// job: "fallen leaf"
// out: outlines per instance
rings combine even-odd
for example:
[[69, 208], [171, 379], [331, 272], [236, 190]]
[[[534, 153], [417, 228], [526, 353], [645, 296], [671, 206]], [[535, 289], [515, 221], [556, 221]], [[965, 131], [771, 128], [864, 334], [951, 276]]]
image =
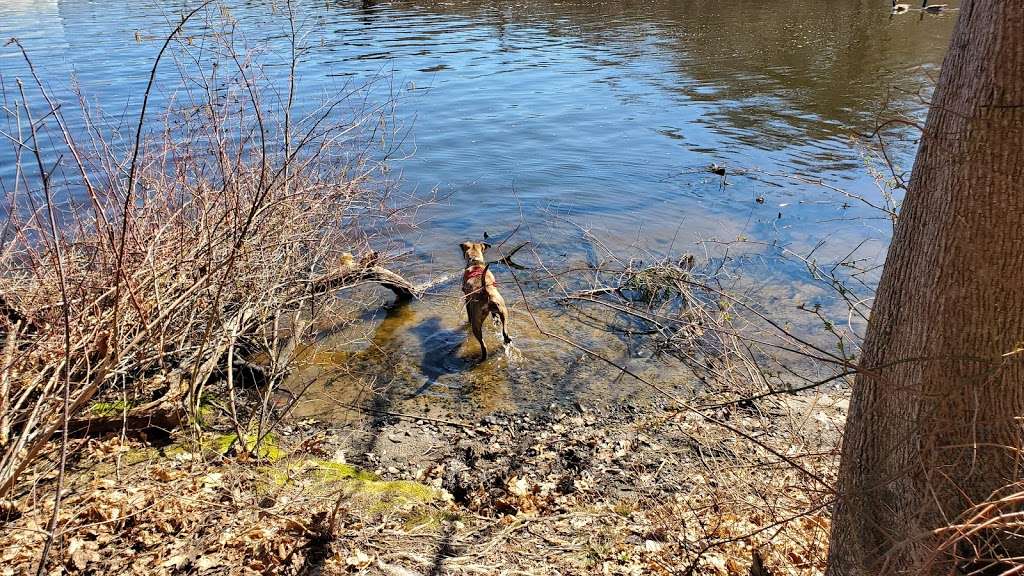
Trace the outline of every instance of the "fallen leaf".
[[359, 569], [363, 569], [370, 565], [372, 559], [361, 550], [356, 550], [351, 556], [347, 557], [345, 561], [347, 566], [350, 566]]

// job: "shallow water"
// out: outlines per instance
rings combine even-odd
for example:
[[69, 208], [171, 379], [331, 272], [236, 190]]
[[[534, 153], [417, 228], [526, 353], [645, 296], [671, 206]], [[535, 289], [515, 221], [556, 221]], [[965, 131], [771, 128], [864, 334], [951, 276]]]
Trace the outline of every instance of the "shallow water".
[[[300, 359], [291, 381], [292, 391], [306, 383], [313, 383], [295, 409], [296, 416], [355, 422], [370, 420], [381, 425], [389, 412], [464, 421], [480, 414], [513, 409], [544, 409], [554, 403], [562, 406], [651, 402], [652, 392], [600, 360], [542, 335], [522, 307], [513, 310], [510, 328], [515, 342], [503, 347], [498, 326], [484, 325], [490, 356], [481, 363], [476, 342], [467, 336], [465, 312], [452, 304], [456, 297], [386, 307], [377, 311], [367, 322], [344, 327], [325, 338], [321, 346]], [[590, 327], [552, 309], [533, 310], [543, 329], [564, 335], [593, 352], [600, 353], [644, 377], [660, 382], [669, 377], [673, 391], [685, 395], [693, 385], [678, 361], [665, 358], [651, 362], [648, 352], [623, 354], [621, 343], [596, 325]]]
[[[453, 0], [444, 2], [296, 0], [300, 28], [309, 47], [298, 68], [300, 106], [311, 106], [355, 83], [373, 82], [370, 98], [397, 98], [396, 132], [405, 139], [392, 165], [405, 192], [437, 192], [444, 200], [418, 213], [419, 227], [403, 231], [398, 241], [414, 251], [405, 269], [415, 277], [459, 270], [459, 241], [509, 231], [522, 222], [518, 239], [531, 240], [537, 255], [556, 265], [593, 258], [576, 225], [588, 228], [616, 249], [722, 254], [721, 245], [698, 241], [747, 238], [769, 245], [755, 250], [755, 276], [776, 284], [773, 299], [791, 304], [813, 289], [794, 283], [794, 267], [777, 263], [778, 245], [803, 253], [823, 238], [830, 240], [817, 254], [824, 259], [842, 254], [867, 237], [866, 257], [882, 256], [890, 234], [877, 215], [827, 191], [777, 176], [743, 174], [744, 170], [806, 175], [877, 201], [878, 193], [854, 140], [897, 111], [920, 117], [924, 110], [916, 94], [937, 71], [956, 17], [909, 14], [891, 18], [883, 0], [790, 0], [754, 3], [737, 0], [671, 0], [590, 2], [578, 0]], [[463, 346], [462, 312], [457, 301], [447, 297], [374, 314], [369, 335], [333, 335], [327, 341], [343, 360], [380, 382], [396, 382], [410, 401], [436, 396], [457, 397], [482, 407], [566, 400], [584, 388], [604, 399], [627, 393], [606, 369], [574, 361], [578, 355], [531, 331], [518, 295], [506, 296], [514, 305], [519, 358], [511, 362], [500, 355], [481, 367], [467, 359], [476, 349]], [[160, 38], [192, 1], [8, 0], [0, 3], [0, 37], [20, 37], [52, 90], [68, 103], [70, 78], [112, 118], [133, 118]], [[226, 2], [228, 12], [250, 44], [264, 46], [268, 74], [280, 76], [287, 62], [284, 2]], [[9, 46], [0, 51], [3, 85], [28, 74], [18, 54]], [[906, 168], [916, 147], [910, 138], [893, 142], [891, 153]], [[0, 178], [8, 182], [14, 173], [9, 147], [0, 146]], [[596, 332], [572, 334], [598, 347], [606, 346]], [[728, 167], [726, 180], [706, 172], [712, 162]], [[561, 330], [580, 331], [579, 325], [552, 320]]]

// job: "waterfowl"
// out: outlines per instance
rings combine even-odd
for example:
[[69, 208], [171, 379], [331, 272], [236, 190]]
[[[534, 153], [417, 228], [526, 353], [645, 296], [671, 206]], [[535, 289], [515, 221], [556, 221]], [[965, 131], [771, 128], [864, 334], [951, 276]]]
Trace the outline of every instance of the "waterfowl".
[[896, 0], [892, 0], [892, 14], [899, 14], [903, 13], [908, 12], [910, 8], [909, 4], [897, 3]]
[[947, 9], [948, 4], [941, 4], [929, 5], [927, 0], [923, 0], [921, 8], [923, 10], [930, 13], [938, 13], [942, 12]]

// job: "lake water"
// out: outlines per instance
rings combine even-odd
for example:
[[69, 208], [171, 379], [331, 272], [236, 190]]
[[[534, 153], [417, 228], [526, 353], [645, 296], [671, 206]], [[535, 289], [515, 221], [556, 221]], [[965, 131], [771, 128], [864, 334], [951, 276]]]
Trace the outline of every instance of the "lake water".
[[[391, 166], [404, 191], [425, 194], [435, 189], [442, 200], [418, 213], [419, 227], [404, 231], [399, 241], [414, 251], [410, 266], [418, 275], [459, 269], [458, 242], [507, 231], [524, 222], [519, 238], [532, 241], [547, 261], [568, 261], [580, 252], [578, 224], [615, 246], [703, 253], [702, 240], [730, 241], [740, 237], [804, 252], [822, 238], [830, 241], [820, 254], [841, 254], [866, 237], [873, 257], [884, 254], [889, 226], [844, 197], [777, 174], [814, 178], [877, 201], [879, 193], [857, 146], [858, 137], [897, 113], [924, 116], [919, 93], [937, 74], [956, 16], [913, 13], [891, 17], [885, 0], [783, 0], [767, 2], [716, 0], [585, 1], [581, 0], [455, 0], [440, 2], [295, 0], [297, 17], [307, 50], [298, 66], [299, 100], [309, 106], [355, 83], [375, 81], [370, 98], [395, 98], [397, 131], [406, 139]], [[116, 0], [6, 0], [0, 3], [0, 38], [19, 37], [54, 92], [66, 101], [72, 76], [91, 101], [113, 116], [133, 117], [160, 41], [192, 1], [141, 2]], [[223, 3], [249, 43], [266, 47], [265, 60], [279, 71], [287, 67], [287, 30], [282, 1]], [[403, 332], [420, 368], [409, 386], [455, 378], [464, 368], [430, 360], [429, 340], [459, 322], [459, 306], [445, 303], [443, 311], [415, 308]], [[0, 71], [5, 85], [27, 74], [19, 54], [10, 46], [0, 50]], [[908, 135], [892, 134], [891, 155], [908, 169], [917, 144]], [[11, 178], [12, 163], [8, 147], [0, 147], [0, 178]], [[724, 180], [706, 170], [713, 162], [728, 168]], [[772, 249], [752, 249], [768, 263]], [[762, 268], [766, 278], [774, 275], [770, 263]]]

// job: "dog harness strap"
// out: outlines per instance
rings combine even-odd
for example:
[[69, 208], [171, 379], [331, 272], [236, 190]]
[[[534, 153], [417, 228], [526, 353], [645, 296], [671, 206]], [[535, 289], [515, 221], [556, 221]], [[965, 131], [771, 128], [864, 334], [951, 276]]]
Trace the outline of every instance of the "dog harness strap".
[[469, 280], [475, 278], [483, 276], [485, 268], [480, 266], [475, 266], [465, 271], [463, 278], [464, 282]]

